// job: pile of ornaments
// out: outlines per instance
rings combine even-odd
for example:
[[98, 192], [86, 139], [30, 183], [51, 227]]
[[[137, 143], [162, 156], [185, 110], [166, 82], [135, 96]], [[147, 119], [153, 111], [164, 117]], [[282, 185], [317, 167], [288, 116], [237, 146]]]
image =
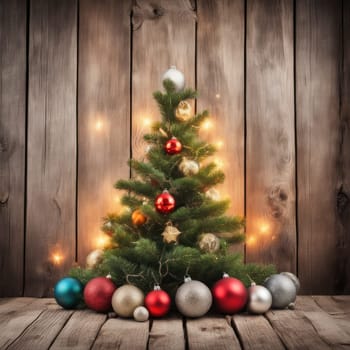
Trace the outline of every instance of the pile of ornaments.
[[[185, 276], [184, 283], [176, 290], [175, 303], [178, 310], [183, 316], [195, 318], [203, 316], [209, 311], [213, 303], [218, 311], [225, 314], [235, 314], [246, 308], [248, 312], [255, 314], [263, 314], [271, 308], [280, 309], [293, 308], [300, 285], [298, 278], [290, 272], [272, 275], [265, 280], [264, 285], [257, 285], [253, 282], [251, 286], [247, 289], [241, 281], [226, 274], [214, 284], [211, 291], [202, 281], [192, 280], [189, 276]], [[89, 281], [84, 288], [78, 279], [68, 277], [61, 279], [54, 288], [54, 295], [58, 304], [67, 309], [76, 308], [81, 301], [82, 294], [87, 307], [97, 312], [107, 312], [113, 309], [118, 316], [126, 318], [132, 317], [137, 321], [147, 321], [151, 317], [156, 318], [165, 316], [171, 308], [171, 299], [167, 292], [163, 291], [159, 285], [155, 285], [154, 290], [145, 295], [140, 289], [133, 285], [127, 284], [117, 288], [110, 276], [104, 277], [96, 277]]]

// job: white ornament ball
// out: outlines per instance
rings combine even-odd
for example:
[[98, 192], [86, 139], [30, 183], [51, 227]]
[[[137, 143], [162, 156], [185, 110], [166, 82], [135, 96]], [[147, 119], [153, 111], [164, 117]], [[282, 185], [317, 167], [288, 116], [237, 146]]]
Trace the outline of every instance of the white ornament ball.
[[196, 175], [199, 171], [199, 165], [196, 161], [190, 160], [184, 157], [180, 163], [179, 166], [179, 170], [186, 176]]
[[198, 244], [201, 251], [208, 253], [214, 253], [218, 251], [220, 247], [220, 239], [215, 235], [211, 233], [205, 233], [200, 236]]
[[134, 310], [133, 314], [134, 320], [140, 322], [144, 322], [148, 320], [149, 318], [149, 313], [147, 309], [143, 306], [139, 306]]
[[144, 302], [144, 294], [140, 289], [132, 285], [128, 284], [117, 288], [112, 297], [112, 305], [113, 309], [119, 316], [124, 317], [132, 317], [134, 311], [138, 306], [142, 306]]
[[294, 284], [296, 288], [297, 294], [300, 288], [300, 282], [297, 276], [290, 272], [281, 272], [280, 274], [285, 276], [291, 279]]
[[249, 299], [248, 304], [248, 311], [255, 314], [262, 314], [268, 311], [270, 308], [272, 304], [272, 296], [269, 290], [263, 286], [257, 285], [253, 282], [251, 286], [248, 290]]
[[208, 312], [212, 304], [212, 295], [210, 289], [203, 283], [199, 281], [195, 280], [191, 280], [191, 278], [187, 277], [184, 284], [179, 287], [176, 293], [175, 299], [175, 303], [180, 313], [185, 316], [194, 318], [203, 316]]
[[214, 201], [219, 201], [221, 198], [220, 192], [216, 189], [215, 188], [211, 188], [205, 192], [205, 196], [210, 199]]
[[181, 71], [177, 70], [175, 66], [171, 66], [164, 74], [162, 78], [162, 82], [166, 81], [164, 80], [171, 80], [175, 87], [175, 91], [178, 92], [183, 90], [185, 86], [185, 80], [184, 75]]
[[99, 249], [96, 249], [89, 253], [86, 259], [86, 267], [89, 269], [95, 268], [96, 266], [102, 262], [103, 258], [103, 250]]

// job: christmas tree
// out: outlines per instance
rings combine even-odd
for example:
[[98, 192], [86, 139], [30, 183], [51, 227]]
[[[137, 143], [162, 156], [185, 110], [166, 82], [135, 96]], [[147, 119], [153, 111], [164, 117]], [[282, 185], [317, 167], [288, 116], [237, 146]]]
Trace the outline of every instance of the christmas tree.
[[190, 101], [196, 98], [196, 92], [191, 89], [184, 89], [184, 79], [182, 73], [172, 67], [163, 78], [165, 93], [158, 91], [153, 94], [158, 104], [162, 119], [152, 125], [152, 132], [144, 135], [144, 139], [149, 146], [145, 156], [146, 161], [131, 159], [129, 163], [133, 174], [131, 179], [118, 181], [114, 187], [124, 192], [121, 202], [128, 209], [118, 214], [110, 214], [104, 220], [102, 230], [112, 236], [112, 244], [105, 248], [101, 256], [95, 252], [93, 262], [86, 268], [74, 268], [70, 275], [77, 278], [84, 284], [94, 277], [110, 274], [117, 287], [129, 282], [146, 292], [152, 290], [154, 285], [158, 284], [172, 296], [187, 274], [210, 287], [226, 273], [243, 281], [246, 285], [250, 285], [250, 278], [259, 283], [274, 272], [274, 267], [254, 264], [244, 264], [241, 254], [231, 253], [228, 248], [230, 244], [244, 241], [244, 219], [240, 217], [232, 217], [225, 214], [231, 201], [221, 199], [215, 187], [224, 182], [224, 173], [212, 159], [216, 151], [215, 147], [200, 138], [199, 133], [201, 126], [209, 116], [207, 111], [193, 115]]

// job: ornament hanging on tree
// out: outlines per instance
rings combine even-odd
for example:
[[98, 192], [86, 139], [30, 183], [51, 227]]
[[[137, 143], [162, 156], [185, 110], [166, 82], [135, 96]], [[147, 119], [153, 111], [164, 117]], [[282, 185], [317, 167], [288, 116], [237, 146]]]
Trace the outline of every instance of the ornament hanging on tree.
[[182, 160], [179, 165], [179, 169], [185, 176], [189, 176], [197, 174], [199, 171], [199, 165], [196, 161], [187, 159], [186, 157], [183, 157]]
[[115, 291], [112, 297], [112, 305], [113, 309], [119, 316], [124, 317], [132, 317], [134, 311], [138, 306], [142, 306], [144, 302], [144, 294], [140, 289], [132, 285], [128, 284], [122, 286]]
[[171, 66], [164, 74], [162, 78], [162, 80], [163, 84], [165, 80], [170, 80], [174, 85], [176, 93], [177, 92], [181, 91], [184, 89], [185, 85], [185, 80], [184, 76], [182, 72], [176, 69], [176, 66]]
[[263, 286], [257, 285], [255, 284], [257, 283], [252, 282], [251, 285], [248, 290], [249, 299], [248, 304], [248, 311], [254, 314], [262, 314], [268, 311], [270, 308], [272, 304], [272, 296], [269, 290]]
[[147, 217], [143, 214], [141, 210], [137, 209], [132, 213], [131, 220], [132, 218], [132, 223], [136, 226], [140, 226], [146, 223], [147, 219]]
[[139, 306], [137, 307], [136, 307], [133, 313], [134, 320], [140, 322], [144, 322], [148, 320], [149, 318], [149, 314], [148, 309], [143, 306]]
[[215, 235], [211, 233], [205, 233], [201, 235], [200, 235], [198, 244], [201, 251], [208, 253], [214, 253], [218, 251], [220, 247], [220, 242], [219, 238]]
[[162, 317], [166, 315], [169, 311], [171, 304], [171, 299], [169, 295], [165, 291], [161, 290], [160, 285], [155, 285], [154, 290], [148, 293], [145, 299], [145, 305], [148, 310], [150, 315], [154, 317]]
[[177, 308], [181, 314], [187, 317], [200, 317], [206, 314], [209, 310], [212, 304], [212, 296], [209, 288], [203, 283], [199, 281], [195, 280], [191, 280], [191, 277], [186, 277], [184, 281], [186, 282], [180, 286], [176, 292], [175, 301]]
[[167, 214], [173, 211], [175, 207], [176, 203], [174, 197], [166, 190], [165, 190], [155, 198], [155, 206], [158, 212], [162, 213], [163, 214]]
[[108, 236], [112, 237], [113, 235], [113, 225], [111, 221], [107, 221], [104, 225], [104, 231]]
[[80, 281], [74, 278], [69, 277], [65, 277], [58, 281], [54, 288], [54, 296], [57, 303], [65, 309], [74, 309], [82, 300], [83, 286]]
[[90, 280], [86, 285], [84, 289], [84, 300], [88, 308], [98, 312], [105, 312], [111, 309], [111, 304], [112, 296], [116, 289], [115, 285], [110, 278], [104, 277], [97, 277]]
[[213, 188], [211, 188], [205, 192], [205, 196], [210, 199], [214, 201], [219, 201], [221, 197], [220, 194], [220, 193], [217, 189]]
[[247, 290], [244, 285], [241, 281], [235, 278], [229, 276], [228, 274], [224, 273], [223, 278], [215, 283], [212, 289], [213, 296], [214, 302], [219, 311], [223, 313], [230, 314], [236, 313], [242, 310], [247, 302], [248, 296]]
[[166, 227], [163, 233], [162, 232], [163, 240], [164, 242], [169, 243], [177, 243], [178, 239], [178, 237], [181, 233], [180, 231], [169, 222], [170, 223], [167, 223]]
[[272, 296], [272, 308], [281, 309], [285, 308], [295, 301], [296, 297], [296, 288], [293, 282], [289, 277], [279, 274], [273, 274], [264, 281], [264, 285], [270, 292]]
[[94, 268], [102, 262], [103, 258], [103, 250], [99, 249], [96, 249], [89, 253], [86, 259], [86, 266], [88, 269], [92, 269]]
[[166, 142], [165, 147], [164, 147], [167, 154], [172, 155], [180, 153], [182, 149], [182, 145], [180, 141], [175, 137], [172, 137], [171, 139]]
[[179, 103], [175, 111], [176, 118], [181, 121], [185, 121], [189, 120], [192, 116], [192, 109], [191, 105], [188, 101], [184, 100]]
[[285, 276], [291, 279], [294, 284], [296, 288], [296, 292], [298, 293], [300, 288], [300, 282], [297, 276], [290, 272], [281, 272], [280, 274]]

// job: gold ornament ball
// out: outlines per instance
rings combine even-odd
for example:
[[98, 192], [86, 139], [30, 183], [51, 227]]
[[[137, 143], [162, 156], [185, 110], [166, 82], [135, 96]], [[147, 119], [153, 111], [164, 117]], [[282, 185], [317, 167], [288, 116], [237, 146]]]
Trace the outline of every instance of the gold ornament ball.
[[210, 253], [214, 253], [218, 251], [220, 247], [220, 242], [219, 238], [215, 235], [211, 233], [204, 233], [206, 234], [202, 234], [199, 239], [199, 247], [203, 252]]
[[86, 266], [88, 269], [92, 269], [102, 262], [103, 258], [103, 250], [99, 249], [96, 249], [89, 253], [86, 259]]
[[124, 317], [132, 317], [134, 311], [138, 306], [142, 306], [144, 302], [144, 295], [142, 291], [138, 288], [132, 285], [128, 284], [129, 285], [124, 285], [117, 289], [114, 293], [112, 297], [112, 305], [113, 309], [119, 316]]
[[186, 176], [196, 175], [199, 171], [199, 165], [196, 161], [190, 160], [184, 157], [180, 163], [179, 166], [179, 170]]
[[205, 196], [210, 199], [214, 201], [219, 201], [221, 197], [220, 194], [220, 193], [217, 189], [213, 188], [211, 188], [205, 192]]
[[137, 209], [132, 213], [131, 220], [132, 218], [132, 223], [137, 226], [140, 226], [146, 223], [147, 219], [147, 217], [138, 209]]
[[177, 228], [171, 225], [168, 225], [162, 234], [164, 242], [169, 243], [177, 243], [178, 237], [181, 233]]
[[134, 320], [140, 322], [144, 322], [148, 320], [149, 318], [149, 313], [147, 309], [143, 306], [139, 306], [134, 310], [133, 314]]
[[178, 105], [175, 112], [176, 118], [181, 121], [185, 121], [189, 120], [192, 116], [192, 108], [189, 102], [185, 100], [183, 101], [181, 101]]

